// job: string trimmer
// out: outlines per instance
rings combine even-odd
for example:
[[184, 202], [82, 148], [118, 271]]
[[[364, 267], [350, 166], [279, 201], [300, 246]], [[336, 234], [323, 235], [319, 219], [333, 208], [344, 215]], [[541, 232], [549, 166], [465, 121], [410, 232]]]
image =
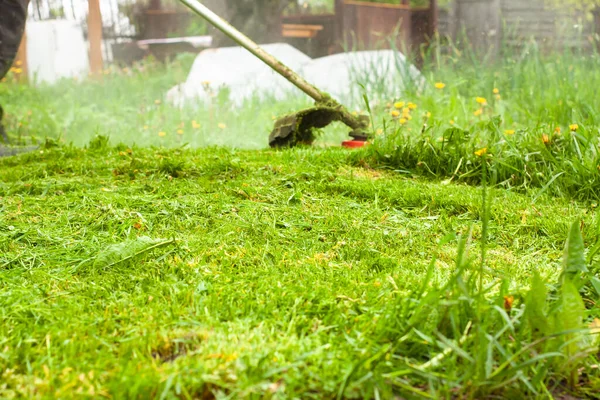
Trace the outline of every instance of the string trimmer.
[[316, 101], [315, 106], [310, 108], [278, 119], [269, 137], [269, 143], [271, 147], [294, 146], [298, 144], [310, 144], [315, 140], [314, 130], [324, 127], [335, 121], [340, 121], [352, 129], [349, 135], [356, 141], [366, 141], [368, 137], [367, 129], [370, 121], [366, 115], [354, 116], [343, 106], [328, 95], [315, 87], [263, 49], [257, 44], [232, 26], [216, 14], [196, 0], [179, 0], [184, 4], [254, 55], [302, 91]]

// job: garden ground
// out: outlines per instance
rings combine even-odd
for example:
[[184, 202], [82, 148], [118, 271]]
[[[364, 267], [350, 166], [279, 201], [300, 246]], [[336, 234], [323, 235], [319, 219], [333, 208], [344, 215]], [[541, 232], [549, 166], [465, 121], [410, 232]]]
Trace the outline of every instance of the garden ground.
[[[0, 95], [22, 99], [9, 105], [12, 137], [25, 143], [48, 136], [39, 151], [0, 160], [0, 397], [229, 398], [450, 398], [598, 397], [600, 385], [597, 342], [599, 282], [594, 280], [600, 227], [597, 211], [597, 126], [588, 106], [597, 100], [586, 87], [576, 92], [567, 81], [530, 104], [503, 102], [504, 92], [527, 93], [520, 85], [502, 84], [503, 75], [491, 72], [466, 95], [458, 71], [440, 69], [429, 92], [372, 106], [380, 133], [371, 148], [352, 152], [334, 148], [303, 148], [280, 151], [219, 148], [190, 149], [183, 144], [241, 144], [263, 148], [268, 130], [260, 122], [303, 102], [269, 105], [254, 103], [234, 112], [174, 110], [160, 102], [160, 93], [175, 82], [180, 66], [149, 72], [151, 65], [129, 77], [123, 70], [103, 83], [63, 83], [60, 89], [8, 85]], [[535, 59], [517, 65], [535, 87], [569, 62], [562, 59], [552, 64]], [[571, 72], [592, 82], [600, 76], [587, 68], [598, 59], [584, 59]], [[561, 95], [571, 108], [544, 115], [549, 97]], [[322, 147], [343, 135], [335, 130], [319, 143]], [[545, 68], [547, 78], [533, 79], [535, 68]], [[237, 124], [236, 136], [225, 134]]]

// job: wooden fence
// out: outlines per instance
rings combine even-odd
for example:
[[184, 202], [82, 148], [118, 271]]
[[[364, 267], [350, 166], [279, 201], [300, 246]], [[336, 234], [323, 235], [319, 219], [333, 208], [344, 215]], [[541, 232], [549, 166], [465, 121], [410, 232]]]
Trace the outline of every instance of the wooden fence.
[[409, 5], [403, 4], [381, 4], [348, 0], [343, 3], [343, 8], [340, 16], [344, 34], [342, 40], [351, 47], [360, 49], [389, 48], [389, 40], [395, 41], [394, 46], [399, 49], [405, 46], [411, 46], [411, 10]]
[[591, 48], [592, 42], [591, 38], [595, 32], [594, 24], [587, 20], [584, 14], [565, 8], [559, 8], [544, 0], [455, 0], [447, 10], [440, 11], [439, 34], [451, 36], [453, 39], [462, 38], [465, 33], [470, 44], [476, 49], [499, 54], [502, 49], [520, 48], [526, 43], [533, 40], [540, 46], [544, 48]]
[[[335, 6], [334, 13], [318, 15], [299, 15], [283, 16], [282, 21], [284, 29], [284, 39], [312, 56], [320, 56], [334, 53], [349, 49], [378, 49], [394, 47], [403, 50], [417, 47], [426, 42], [433, 36], [437, 22], [437, 1], [431, 0], [429, 7], [416, 9], [410, 7], [407, 0], [398, 0], [397, 4], [376, 3], [352, 0], [335, 0]], [[305, 29], [306, 33], [299, 31], [297, 37], [287, 37], [285, 33], [294, 31], [287, 29], [291, 24]]]

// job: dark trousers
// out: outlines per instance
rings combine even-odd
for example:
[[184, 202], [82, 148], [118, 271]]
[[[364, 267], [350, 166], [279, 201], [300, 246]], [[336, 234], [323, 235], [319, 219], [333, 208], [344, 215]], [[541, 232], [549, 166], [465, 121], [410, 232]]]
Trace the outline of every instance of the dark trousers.
[[4, 77], [12, 65], [13, 60], [17, 53], [24, 30], [29, 0], [0, 0], [0, 78]]
[[[16, 55], [23, 35], [25, 24], [29, 0], [0, 0], [0, 79], [4, 77], [10, 68]], [[7, 137], [1, 122], [3, 115], [3, 111], [0, 105], [0, 140], [8, 141]]]

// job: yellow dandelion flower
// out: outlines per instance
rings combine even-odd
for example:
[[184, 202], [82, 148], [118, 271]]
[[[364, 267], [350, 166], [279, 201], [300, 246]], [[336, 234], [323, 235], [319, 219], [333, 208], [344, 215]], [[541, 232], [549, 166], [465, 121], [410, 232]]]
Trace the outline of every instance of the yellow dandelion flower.
[[453, 120], [451, 120], [449, 121], [450, 125], [454, 125], [455, 123], [455, 121]]
[[193, 129], [197, 129], [200, 128], [200, 124], [198, 123], [196, 123], [198, 122], [194, 120], [193, 119], [192, 124]]
[[426, 112], [425, 115], [426, 118], [431, 118], [431, 114], [432, 116], [431, 112]]
[[407, 107], [411, 110], [417, 109], [418, 107], [415, 103], [409, 102], [407, 105]]
[[569, 125], [570, 130], [573, 131], [577, 131], [579, 129], [579, 125], [577, 124], [573, 124]]
[[515, 134], [515, 130], [509, 129], [510, 130], [506, 130], [503, 132], [507, 135], [513, 135]]
[[394, 107], [397, 109], [401, 109], [405, 106], [405, 102], [401, 101], [399, 102], [394, 103]]
[[144, 125], [143, 128], [144, 130], [148, 130], [149, 129], [148, 125]]
[[222, 129], [226, 129], [227, 125], [226, 127], [226, 124], [223, 123], [219, 123], [218, 126], [218, 128]]
[[446, 84], [441, 82], [437, 82], [436, 84], [435, 82], [435, 87], [436, 89], [440, 89], [440, 90], [445, 88], [446, 86]]
[[493, 91], [494, 94], [498, 95], [500, 92], [498, 88], [494, 88]]
[[561, 132], [561, 127], [557, 126], [554, 130], [554, 131], [556, 134], [560, 134]]
[[547, 134], [543, 134], [542, 136], [542, 140], [544, 144], [546, 144], [550, 143], [550, 138]]
[[158, 134], [159, 137], [164, 137], [166, 136], [166, 132], [162, 131], [161, 130]]
[[409, 107], [405, 107], [402, 109], [402, 113], [405, 115], [410, 114], [411, 110]]
[[487, 154], [488, 149], [485, 147], [474, 152], [475, 155], [480, 157], [486, 154]]
[[483, 113], [483, 109], [481, 108], [479, 109], [474, 112], [474, 116], [481, 116]]
[[409, 121], [405, 118], [400, 118], [399, 121], [399, 123], [403, 125], [407, 123]]
[[177, 132], [177, 134], [182, 135], [184, 134], [184, 130], [183, 129], [179, 129], [175, 132]]
[[160, 105], [161, 104], [161, 100], [157, 99], [156, 99], [154, 103], [157, 105]]
[[483, 97], [476, 97], [476, 101], [478, 104], [485, 105], [487, 104], [487, 100]]
[[376, 134], [379, 135], [383, 134], [383, 129], [379, 128], [381, 129], [377, 129], [376, 131]]
[[392, 110], [394, 111], [391, 111], [391, 116], [395, 118], [400, 116], [400, 112], [396, 110]]

